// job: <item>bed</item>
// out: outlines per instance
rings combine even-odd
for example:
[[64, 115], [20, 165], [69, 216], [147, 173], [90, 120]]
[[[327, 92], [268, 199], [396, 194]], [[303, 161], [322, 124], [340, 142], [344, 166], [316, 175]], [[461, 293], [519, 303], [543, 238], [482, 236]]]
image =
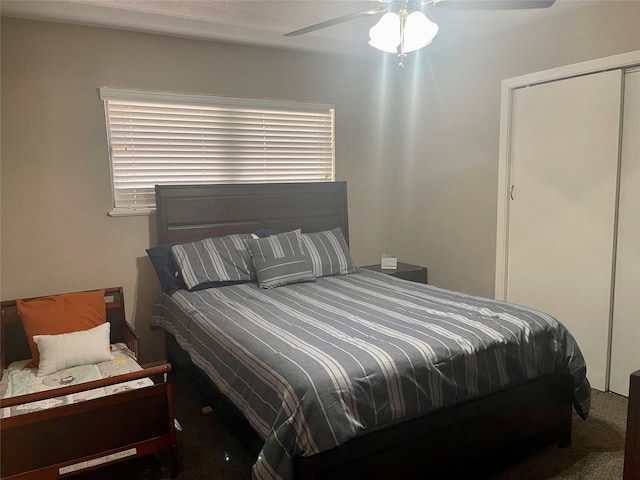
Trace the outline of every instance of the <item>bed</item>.
[[[457, 475], [553, 442], [565, 447], [571, 443], [572, 407], [586, 419], [590, 392], [583, 359], [572, 337], [556, 320], [543, 313], [496, 301], [469, 296], [358, 269], [349, 274], [330, 276], [264, 290], [251, 282], [163, 294], [155, 306], [152, 325], [166, 330], [170, 354], [193, 363], [215, 395], [219, 394], [248, 422], [262, 446], [252, 472], [254, 478], [310, 479], [369, 478], [419, 478]], [[235, 234], [246, 234], [266, 228], [284, 233], [297, 229], [311, 234], [339, 228], [348, 243], [347, 191], [345, 182], [324, 183], [156, 187], [158, 240], [163, 245]], [[445, 329], [455, 317], [467, 325], [453, 333]], [[473, 343], [480, 344], [478, 360], [472, 358]], [[459, 332], [472, 329], [479, 343]], [[357, 392], [374, 399], [374, 404], [363, 402]], [[436, 347], [423, 339], [435, 337]], [[356, 331], [354, 324], [366, 326]]]
[[[0, 431], [1, 443], [1, 479], [43, 479], [64, 478], [74, 474], [161, 451], [167, 451], [170, 464], [169, 471], [172, 479], [177, 476], [177, 453], [171, 387], [168, 375], [172, 366], [166, 364], [144, 369], [136, 363], [140, 353], [140, 342], [125, 319], [122, 287], [104, 289], [106, 318], [110, 325], [110, 340], [113, 360], [96, 365], [81, 365], [48, 375], [37, 377], [33, 368], [22, 368], [31, 355], [24, 328], [14, 300], [2, 302], [1, 329], [0, 336], [2, 343], [3, 393], [9, 387], [8, 397], [0, 399], [1, 418]], [[37, 383], [39, 392], [22, 394], [23, 390]], [[17, 381], [8, 384], [9, 376]]]

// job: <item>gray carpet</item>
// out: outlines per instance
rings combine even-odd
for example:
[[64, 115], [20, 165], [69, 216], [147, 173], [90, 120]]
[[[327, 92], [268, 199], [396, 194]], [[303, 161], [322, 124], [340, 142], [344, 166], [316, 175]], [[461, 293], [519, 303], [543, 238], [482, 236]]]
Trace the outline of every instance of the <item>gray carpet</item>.
[[[512, 464], [477, 477], [492, 480], [526, 480], [563, 479], [578, 480], [622, 479], [627, 407], [627, 399], [612, 393], [593, 391], [592, 410], [588, 420], [584, 421], [574, 414], [572, 447], [563, 449], [552, 446], [523, 458]], [[178, 433], [178, 451], [180, 466], [179, 480], [245, 480], [249, 478], [253, 457], [247, 453], [231, 430], [215, 412], [203, 413], [206, 402], [192, 382], [188, 374], [182, 370], [174, 375], [174, 391], [175, 413], [184, 430]], [[150, 456], [78, 476], [76, 480], [157, 480], [168, 478], [164, 469], [167, 459]]]
[[604, 393], [593, 390], [592, 395], [592, 406], [589, 418], [584, 421], [574, 413], [573, 424], [573, 439], [571, 447], [564, 449], [552, 446], [534, 454], [490, 477], [499, 480], [528, 480], [555, 479], [586, 480], [621, 479], [623, 474], [624, 448], [628, 399], [610, 392]]

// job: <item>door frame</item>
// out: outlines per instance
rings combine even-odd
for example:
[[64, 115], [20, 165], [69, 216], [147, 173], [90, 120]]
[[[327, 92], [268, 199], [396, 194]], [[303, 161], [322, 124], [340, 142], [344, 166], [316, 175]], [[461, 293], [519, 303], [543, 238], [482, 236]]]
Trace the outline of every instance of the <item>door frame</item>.
[[615, 69], [624, 69], [640, 65], [640, 50], [559, 67], [503, 80], [501, 86], [501, 99], [500, 122], [497, 216], [495, 290], [494, 297], [499, 300], [506, 300], [507, 294], [509, 211], [509, 204], [508, 200], [511, 184], [510, 146], [511, 130], [511, 120], [513, 104], [513, 92], [517, 89], [538, 84]]

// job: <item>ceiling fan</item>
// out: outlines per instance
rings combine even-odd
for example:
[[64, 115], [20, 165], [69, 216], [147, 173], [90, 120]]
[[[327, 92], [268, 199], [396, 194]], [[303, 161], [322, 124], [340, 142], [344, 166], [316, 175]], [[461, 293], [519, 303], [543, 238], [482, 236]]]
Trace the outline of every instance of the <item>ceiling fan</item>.
[[362, 17], [378, 15], [383, 14], [381, 18], [370, 30], [370, 45], [380, 50], [397, 54], [400, 66], [403, 66], [403, 61], [407, 54], [430, 44], [438, 31], [438, 25], [428, 19], [422, 10], [424, 6], [437, 6], [437, 8], [447, 8], [473, 10], [530, 9], [547, 8], [554, 4], [556, 0], [374, 0], [382, 6], [356, 12], [317, 23], [285, 34], [285, 37], [302, 35]]

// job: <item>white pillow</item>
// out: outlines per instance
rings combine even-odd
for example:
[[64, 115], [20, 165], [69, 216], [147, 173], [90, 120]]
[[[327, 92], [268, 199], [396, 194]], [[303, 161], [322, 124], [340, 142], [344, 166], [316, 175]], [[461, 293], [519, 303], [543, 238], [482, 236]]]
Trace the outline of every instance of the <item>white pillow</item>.
[[111, 360], [114, 358], [110, 350], [110, 322], [105, 323], [88, 330], [55, 335], [35, 335], [33, 339], [38, 348], [40, 358], [37, 375], [46, 376], [60, 370], [80, 365], [93, 364]]

